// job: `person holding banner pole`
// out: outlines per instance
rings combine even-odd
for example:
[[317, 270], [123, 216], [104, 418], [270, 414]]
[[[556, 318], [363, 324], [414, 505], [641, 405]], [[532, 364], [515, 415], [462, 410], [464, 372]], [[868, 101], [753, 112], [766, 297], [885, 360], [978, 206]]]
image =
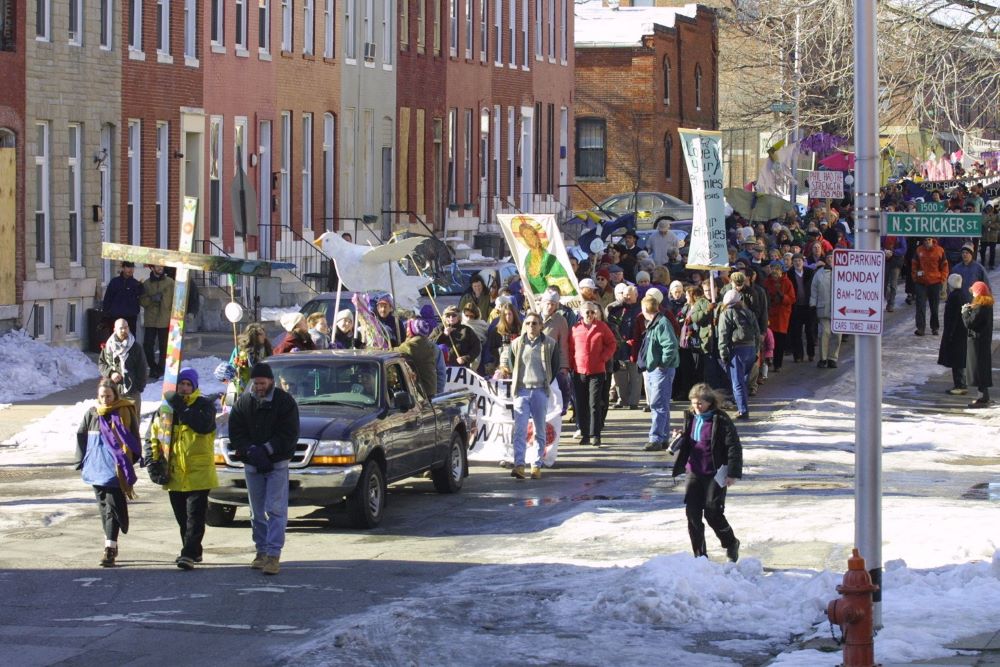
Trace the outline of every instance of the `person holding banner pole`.
[[531, 479], [540, 479], [544, 458], [547, 435], [546, 414], [552, 384], [559, 365], [559, 354], [556, 342], [542, 332], [542, 317], [535, 313], [529, 313], [524, 320], [522, 333], [511, 345], [511, 356], [513, 365], [511, 391], [513, 398], [514, 426], [513, 433], [514, 465], [510, 475], [517, 479], [526, 479], [525, 461], [528, 419], [534, 423], [534, 438], [537, 449], [537, 460], [531, 465]]

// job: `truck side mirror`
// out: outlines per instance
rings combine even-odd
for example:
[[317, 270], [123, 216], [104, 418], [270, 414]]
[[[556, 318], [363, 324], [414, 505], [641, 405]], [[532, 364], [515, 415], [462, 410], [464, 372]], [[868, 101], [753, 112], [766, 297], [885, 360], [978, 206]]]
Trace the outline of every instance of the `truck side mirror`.
[[393, 398], [393, 403], [394, 407], [403, 412], [407, 412], [415, 407], [415, 403], [414, 399], [410, 393], [405, 391], [399, 391], [394, 393]]

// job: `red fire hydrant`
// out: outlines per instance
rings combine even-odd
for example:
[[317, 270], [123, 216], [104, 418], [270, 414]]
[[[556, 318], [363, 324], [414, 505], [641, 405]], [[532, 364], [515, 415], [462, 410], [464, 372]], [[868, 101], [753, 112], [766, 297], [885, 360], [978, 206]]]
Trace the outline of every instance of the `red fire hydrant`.
[[826, 613], [831, 623], [839, 625], [842, 631], [844, 648], [842, 667], [876, 667], [874, 660], [873, 592], [879, 589], [874, 584], [856, 547], [848, 561], [848, 571], [844, 574], [843, 584], [837, 586], [837, 592], [843, 597], [830, 601]]

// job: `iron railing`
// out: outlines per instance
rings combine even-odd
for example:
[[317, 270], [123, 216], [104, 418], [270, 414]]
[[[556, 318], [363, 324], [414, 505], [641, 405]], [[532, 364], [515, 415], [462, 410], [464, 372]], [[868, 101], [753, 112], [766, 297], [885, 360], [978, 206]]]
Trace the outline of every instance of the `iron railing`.
[[319, 248], [288, 225], [278, 224], [259, 224], [260, 228], [267, 228], [267, 236], [275, 248], [273, 260], [293, 263], [296, 268], [288, 269], [288, 273], [300, 281], [315, 293], [335, 290], [337, 278], [332, 259]]
[[[256, 277], [245, 275], [233, 275], [215, 272], [193, 271], [189, 275], [199, 286], [218, 288], [242, 305], [245, 310], [252, 313], [253, 321], [259, 321], [260, 302]], [[194, 250], [203, 254], [232, 257], [225, 249], [210, 239], [194, 239]], [[231, 291], [230, 286], [231, 279], [233, 283]]]

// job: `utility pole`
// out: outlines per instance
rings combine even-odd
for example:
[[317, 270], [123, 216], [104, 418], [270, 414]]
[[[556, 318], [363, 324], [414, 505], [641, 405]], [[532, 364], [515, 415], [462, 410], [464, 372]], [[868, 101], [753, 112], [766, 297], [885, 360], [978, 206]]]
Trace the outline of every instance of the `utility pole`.
[[[793, 97], [794, 108], [793, 113], [793, 130], [792, 141], [798, 143], [800, 128], [800, 97], [801, 75], [800, 55], [801, 17], [801, 12], [796, 9], [795, 18], [795, 25], [793, 59]], [[799, 175], [798, 171], [799, 157], [799, 146], [796, 144], [792, 159], [792, 173], [793, 179], [790, 189], [790, 200], [793, 205], [797, 204]]]
[[[881, 627], [882, 544], [881, 515], [881, 416], [882, 390], [881, 365], [881, 336], [859, 334], [856, 338], [855, 374], [856, 385], [855, 436], [855, 543], [866, 563], [873, 582], [881, 587], [875, 593], [874, 620], [876, 629]], [[858, 250], [877, 250], [880, 246], [879, 190], [878, 93], [877, 32], [876, 24], [877, 3], [873, 0], [854, 0], [855, 114], [856, 188], [855, 194], [856, 240]]]

